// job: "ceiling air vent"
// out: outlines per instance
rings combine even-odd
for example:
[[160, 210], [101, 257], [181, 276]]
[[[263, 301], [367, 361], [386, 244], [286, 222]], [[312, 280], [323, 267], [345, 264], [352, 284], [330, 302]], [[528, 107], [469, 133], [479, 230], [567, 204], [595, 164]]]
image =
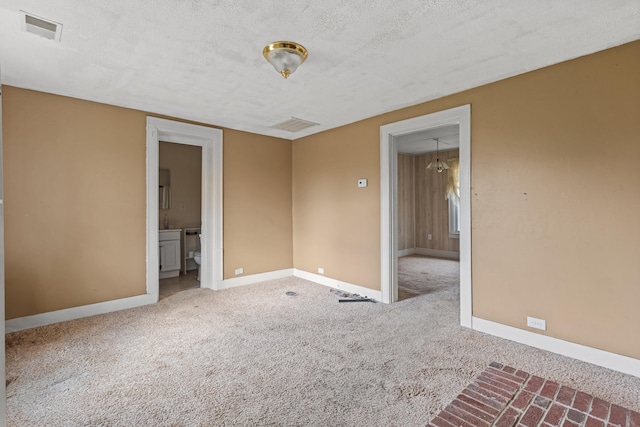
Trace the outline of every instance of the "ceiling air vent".
[[62, 28], [62, 24], [33, 15], [20, 10], [22, 31], [40, 36], [51, 40], [60, 41]]
[[295, 133], [307, 128], [319, 125], [320, 124], [304, 120], [297, 118], [293, 117], [288, 120], [275, 125], [270, 128], [291, 132]]

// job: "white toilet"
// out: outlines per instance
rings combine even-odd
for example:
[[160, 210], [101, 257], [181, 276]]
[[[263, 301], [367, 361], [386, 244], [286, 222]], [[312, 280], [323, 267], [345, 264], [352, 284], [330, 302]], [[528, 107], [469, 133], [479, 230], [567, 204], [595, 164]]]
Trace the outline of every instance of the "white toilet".
[[[198, 270], [197, 279], [199, 282], [200, 278], [200, 274], [201, 258], [201, 254], [200, 250], [199, 250], [194, 253], [194, 260], [198, 266]], [[201, 234], [198, 235], [199, 243], [201, 242]], [[201, 247], [200, 244], [199, 247]]]

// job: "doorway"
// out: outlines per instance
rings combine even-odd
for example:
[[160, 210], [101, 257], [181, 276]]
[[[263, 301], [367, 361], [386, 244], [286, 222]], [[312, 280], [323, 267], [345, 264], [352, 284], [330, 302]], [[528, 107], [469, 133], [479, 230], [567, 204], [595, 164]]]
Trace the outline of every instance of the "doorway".
[[397, 185], [397, 212], [398, 302], [426, 294], [457, 293], [459, 289], [459, 240], [460, 235], [459, 222], [459, 127], [457, 124], [423, 130], [395, 137], [398, 148]]
[[200, 259], [201, 209], [202, 160], [202, 146], [175, 143], [160, 141], [159, 146], [159, 214], [160, 234], [159, 238], [160, 262], [159, 300], [179, 292], [200, 287], [198, 272]]
[[222, 189], [222, 130], [152, 117], [147, 117], [147, 275], [147, 291], [157, 302], [159, 298], [159, 232], [160, 228], [159, 213], [159, 149], [160, 141], [201, 147], [202, 166], [201, 181], [201, 250], [200, 287], [217, 290], [223, 278], [223, 260], [222, 250], [223, 246], [222, 217], [223, 208]]
[[470, 206], [470, 156], [471, 152], [470, 121], [471, 110], [470, 104], [382, 126], [380, 131], [381, 201], [381, 289], [383, 302], [392, 303], [398, 300], [398, 251], [397, 247], [398, 213], [398, 149], [401, 136], [443, 127], [457, 125], [459, 132], [460, 201], [459, 221], [460, 225], [460, 322], [462, 326], [471, 327], [472, 318], [471, 281], [471, 229]]

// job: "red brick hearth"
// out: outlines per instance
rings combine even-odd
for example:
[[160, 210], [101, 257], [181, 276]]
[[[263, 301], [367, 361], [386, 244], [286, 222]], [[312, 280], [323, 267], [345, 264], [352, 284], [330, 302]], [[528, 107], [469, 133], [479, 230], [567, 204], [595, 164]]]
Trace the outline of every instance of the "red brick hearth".
[[491, 426], [504, 427], [556, 427], [640, 427], [640, 413], [619, 406], [576, 390], [525, 372], [493, 362], [439, 414], [431, 421], [428, 427], [487, 427]]

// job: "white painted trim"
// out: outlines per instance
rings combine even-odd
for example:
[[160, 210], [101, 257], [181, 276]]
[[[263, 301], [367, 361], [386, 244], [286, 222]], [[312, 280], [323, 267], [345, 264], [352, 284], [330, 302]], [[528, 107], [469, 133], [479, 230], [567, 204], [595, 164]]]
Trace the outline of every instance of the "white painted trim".
[[223, 278], [223, 196], [222, 191], [223, 167], [223, 131], [218, 129], [147, 116], [147, 254], [146, 261], [147, 271], [146, 276], [147, 294], [152, 295], [158, 301], [158, 196], [159, 140], [202, 147], [202, 179], [201, 246], [202, 258], [200, 282], [201, 287], [218, 290]]
[[[3, 199], [4, 195], [3, 186], [3, 155], [2, 132], [2, 100], [1, 71], [0, 74], [0, 318], [5, 320], [5, 275], [4, 252], [4, 208]], [[0, 427], [6, 426], [6, 363], [5, 346], [2, 346], [0, 353]], [[0, 322], [0, 330], [1, 336], [5, 336], [6, 330], [5, 323]]]
[[416, 248], [410, 248], [408, 249], [398, 250], [396, 256], [399, 257], [407, 256], [412, 255], [416, 253]]
[[[158, 130], [156, 126], [151, 126], [147, 117], [146, 142], [146, 229], [147, 244], [146, 249], [146, 292], [157, 302], [159, 298], [159, 290], [158, 286], [159, 276], [159, 267], [152, 268], [155, 264], [150, 260], [158, 260], [159, 254], [159, 245], [158, 232], [151, 232], [159, 229], [158, 218], [158, 192], [159, 178], [157, 173], [150, 173], [150, 171], [159, 169], [159, 153]], [[156, 208], [156, 214], [152, 215], [154, 205]], [[156, 283], [155, 287], [152, 283]]]
[[459, 160], [460, 182], [460, 233], [459, 237], [460, 263], [460, 316], [461, 326], [472, 328], [472, 251], [471, 241], [472, 237], [471, 218], [471, 105], [466, 105], [457, 109], [459, 128]]
[[458, 260], [460, 259], [460, 253], [458, 252], [440, 250], [425, 248], [416, 248], [415, 251], [416, 254], [428, 256]]
[[[55, 323], [77, 319], [156, 303], [158, 298], [152, 294], [137, 296], [92, 304], [29, 316], [7, 320], [5, 324], [6, 333], [14, 332]], [[296, 276], [320, 284], [375, 299], [380, 300], [380, 292], [321, 276], [290, 268], [223, 280], [217, 283], [218, 290], [242, 286], [287, 277]]]
[[394, 138], [389, 127], [394, 125], [381, 126], [380, 147], [380, 186], [381, 198], [380, 202], [381, 214], [381, 287], [382, 303], [392, 303], [398, 300], [398, 289], [397, 274], [398, 264], [396, 255], [397, 233], [397, 144], [394, 143]]
[[5, 328], [7, 333], [18, 331], [51, 324], [66, 321], [102, 314], [156, 303], [157, 299], [151, 294], [142, 295], [81, 306], [12, 319], [5, 321]]
[[266, 281], [289, 277], [293, 276], [293, 268], [285, 269], [262, 273], [226, 279], [221, 282], [218, 289], [225, 289], [248, 285]]
[[470, 195], [471, 147], [471, 105], [465, 105], [454, 108], [386, 125], [380, 127], [380, 196], [381, 218], [381, 285], [382, 301], [388, 303], [397, 301], [397, 258], [396, 254], [397, 206], [397, 166], [398, 144], [395, 137], [437, 127], [457, 124], [459, 128], [460, 148], [459, 146], [461, 207], [460, 218], [461, 224], [460, 245], [460, 322], [462, 326], [471, 327], [472, 309], [471, 252], [471, 200]]
[[377, 301], [382, 301], [382, 293], [379, 291], [366, 288], [346, 282], [341, 281], [313, 273], [293, 268], [293, 276], [319, 284], [350, 293], [357, 294], [361, 296], [373, 299]]
[[417, 184], [416, 177], [416, 156], [412, 156], [412, 172], [411, 176], [412, 180], [413, 196], [413, 225], [412, 223], [414, 234], [413, 238], [414, 242], [414, 250], [415, 248], [417, 239], [416, 232], [417, 221], [416, 204], [416, 182]]
[[640, 360], [617, 354], [547, 336], [475, 317], [472, 317], [472, 324], [474, 330], [520, 343], [590, 363], [627, 374], [640, 377]]

